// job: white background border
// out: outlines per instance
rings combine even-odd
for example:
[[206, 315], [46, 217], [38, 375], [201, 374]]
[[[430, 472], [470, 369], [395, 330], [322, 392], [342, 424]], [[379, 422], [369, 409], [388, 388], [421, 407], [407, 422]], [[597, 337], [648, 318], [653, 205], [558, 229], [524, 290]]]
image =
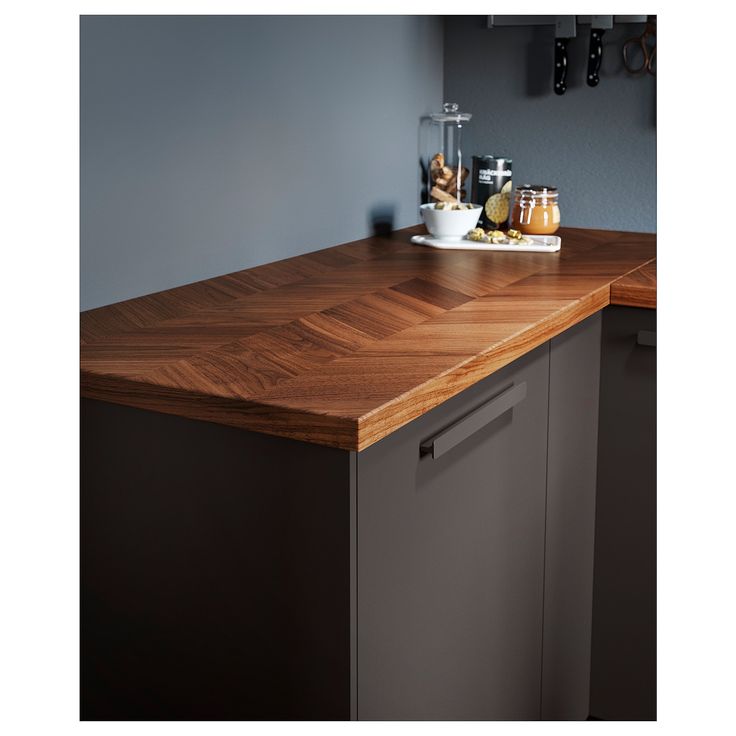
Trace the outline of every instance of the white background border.
[[[509, 11], [509, 5], [453, 1], [341, 3], [282, 2], [276, 8], [233, 1], [22, 2], [4, 6], [0, 28], [2, 160], [2, 316], [3, 426], [0, 525], [2, 600], [0, 604], [0, 730], [7, 734], [124, 733], [294, 732], [327, 734], [350, 729], [385, 732], [568, 732], [573, 729], [723, 733], [733, 728], [735, 608], [734, 604], [736, 513], [733, 459], [734, 419], [734, 307], [736, 268], [729, 216], [735, 208], [732, 111], [734, 55], [732, 12], [715, 3], [669, 4], [658, 15], [658, 105], [659, 607], [659, 722], [655, 724], [501, 724], [495, 723], [441, 724], [78, 723], [78, 334], [79, 256], [78, 147], [79, 14], [114, 13], [209, 14], [263, 12], [287, 14], [322, 13], [486, 14]], [[530, 2], [512, 8], [514, 13], [594, 12], [567, 2]], [[655, 12], [658, 8], [623, 7], [618, 12]]]

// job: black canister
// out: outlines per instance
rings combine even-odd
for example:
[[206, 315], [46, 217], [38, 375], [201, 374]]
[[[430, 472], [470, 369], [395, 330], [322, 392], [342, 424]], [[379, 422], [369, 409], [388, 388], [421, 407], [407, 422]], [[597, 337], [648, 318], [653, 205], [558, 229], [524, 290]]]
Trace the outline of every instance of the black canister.
[[473, 156], [471, 201], [483, 207], [479, 225], [484, 228], [492, 228], [496, 229], [506, 224], [510, 213], [510, 206], [512, 195], [512, 158], [489, 155]]

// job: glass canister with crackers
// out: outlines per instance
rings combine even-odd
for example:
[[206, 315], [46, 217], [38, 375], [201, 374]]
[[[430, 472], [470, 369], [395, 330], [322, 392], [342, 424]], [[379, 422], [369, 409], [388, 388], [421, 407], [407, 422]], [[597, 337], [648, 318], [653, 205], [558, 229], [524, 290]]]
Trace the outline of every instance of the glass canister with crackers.
[[466, 183], [470, 173], [468, 160], [463, 151], [463, 130], [473, 115], [459, 111], [458, 103], [444, 103], [442, 112], [431, 114], [431, 119], [433, 128], [427, 167], [428, 202], [468, 202], [468, 190]]

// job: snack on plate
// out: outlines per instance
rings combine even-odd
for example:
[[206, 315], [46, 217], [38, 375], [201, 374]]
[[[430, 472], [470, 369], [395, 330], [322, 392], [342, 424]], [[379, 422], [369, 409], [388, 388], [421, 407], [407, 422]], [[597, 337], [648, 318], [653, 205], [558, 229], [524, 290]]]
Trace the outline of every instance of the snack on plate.
[[490, 230], [486, 232], [481, 227], [476, 227], [467, 234], [467, 239], [472, 241], [496, 244], [513, 245], [522, 245], [531, 244], [533, 241], [515, 230], [510, 230], [505, 234], [499, 230]]

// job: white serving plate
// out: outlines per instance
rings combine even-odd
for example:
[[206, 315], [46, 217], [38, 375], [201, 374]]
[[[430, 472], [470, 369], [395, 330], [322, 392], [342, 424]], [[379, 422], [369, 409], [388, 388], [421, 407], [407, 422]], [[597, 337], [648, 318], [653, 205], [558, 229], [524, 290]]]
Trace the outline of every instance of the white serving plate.
[[559, 251], [561, 247], [561, 238], [555, 235], [543, 236], [529, 235], [525, 236], [533, 241], [533, 243], [521, 245], [507, 244], [495, 244], [476, 241], [472, 241], [466, 238], [456, 239], [440, 239], [427, 235], [415, 235], [410, 239], [413, 244], [422, 245], [440, 249], [490, 251], [503, 251], [553, 253]]

